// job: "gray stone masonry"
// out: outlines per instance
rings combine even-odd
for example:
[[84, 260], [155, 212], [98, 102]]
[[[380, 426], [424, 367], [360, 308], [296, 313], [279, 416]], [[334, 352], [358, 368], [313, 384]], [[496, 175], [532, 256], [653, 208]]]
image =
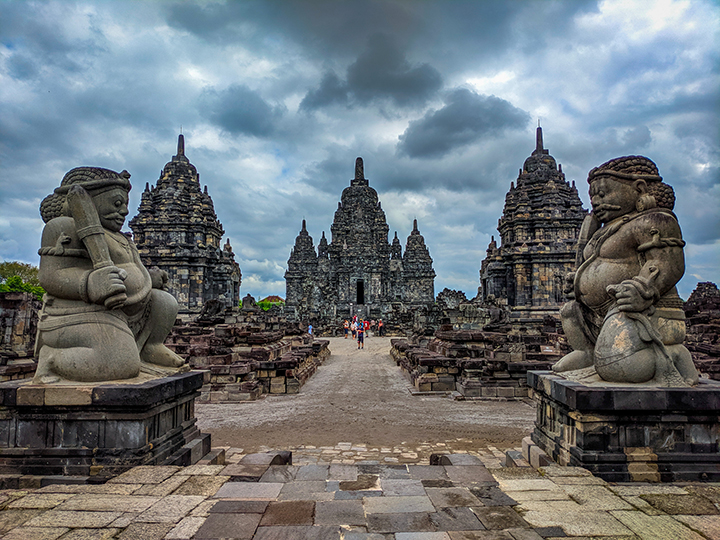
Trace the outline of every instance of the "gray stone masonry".
[[556, 312], [564, 301], [563, 288], [566, 274], [575, 268], [575, 247], [581, 225], [587, 213], [583, 208], [574, 182], [569, 185], [561, 168], [543, 146], [542, 128], [537, 127], [536, 148], [527, 159], [506, 196], [503, 214], [498, 223], [500, 247], [493, 237], [488, 247], [486, 259], [482, 260], [480, 274], [483, 302], [497, 302], [511, 306], [516, 315], [523, 318], [541, 318], [544, 314]]
[[185, 155], [183, 135], [179, 135], [177, 154], [164, 167], [155, 187], [146, 186], [137, 214], [129, 223], [143, 263], [148, 269], [155, 266], [168, 273], [167, 290], [177, 299], [181, 314], [198, 313], [208, 300], [219, 300], [226, 306], [237, 306], [239, 302], [239, 289], [241, 282], [241, 273], [228, 239], [226, 245], [220, 245], [224, 230], [215, 213], [212, 199], [208, 193], [207, 186], [202, 191], [198, 171]]
[[305, 219], [290, 256], [286, 275], [286, 308], [298, 320], [311, 323], [317, 328], [331, 326], [336, 329], [341, 327], [342, 320], [357, 315], [366, 319], [383, 319], [387, 326], [397, 324], [404, 313], [411, 314], [419, 308], [426, 308], [434, 304], [434, 272], [430, 255], [415, 219], [411, 234], [407, 238], [404, 253], [396, 232], [391, 244], [388, 240], [389, 229], [377, 193], [365, 178], [362, 159], [357, 158], [355, 179], [343, 191], [331, 228], [331, 239], [329, 243], [323, 232], [316, 252], [312, 237], [308, 234]]

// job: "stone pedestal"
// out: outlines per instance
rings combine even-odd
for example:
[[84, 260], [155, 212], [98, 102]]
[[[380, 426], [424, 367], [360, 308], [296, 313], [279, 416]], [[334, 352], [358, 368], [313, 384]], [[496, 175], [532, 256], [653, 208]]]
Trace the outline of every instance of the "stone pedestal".
[[607, 481], [642, 481], [661, 482], [706, 480], [715, 482], [720, 481], [720, 382], [704, 379], [694, 388], [665, 388], [634, 386], [589, 386], [566, 380], [548, 371], [529, 371], [528, 383], [538, 404], [536, 426], [531, 439], [560, 465], [581, 466]]
[[173, 464], [185, 465], [210, 449], [209, 435], [202, 435], [197, 428], [194, 412], [194, 402], [202, 385], [205, 372], [193, 371], [136, 384], [120, 383], [115, 384], [35, 385], [20, 381], [12, 381], [0, 384], [0, 474], [95, 476], [100, 478], [119, 473], [138, 465]]

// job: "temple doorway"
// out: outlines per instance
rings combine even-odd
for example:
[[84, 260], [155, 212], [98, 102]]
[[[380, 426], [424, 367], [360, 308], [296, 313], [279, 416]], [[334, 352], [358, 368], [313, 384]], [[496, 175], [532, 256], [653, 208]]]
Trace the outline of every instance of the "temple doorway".
[[360, 305], [364, 304], [364, 281], [360, 279], [357, 282], [357, 304]]

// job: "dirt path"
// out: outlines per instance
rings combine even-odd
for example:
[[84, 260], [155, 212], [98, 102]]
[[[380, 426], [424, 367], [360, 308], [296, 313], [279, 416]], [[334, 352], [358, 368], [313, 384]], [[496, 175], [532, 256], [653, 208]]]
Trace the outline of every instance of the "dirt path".
[[258, 401], [236, 404], [209, 404], [196, 406], [196, 413], [201, 431], [212, 433], [213, 445], [242, 447], [247, 451], [256, 451], [261, 445], [276, 448], [290, 448], [302, 445], [331, 446], [344, 441], [367, 444], [372, 446], [411, 445], [427, 442], [452, 441], [463, 438], [468, 446], [492, 445], [501, 448], [517, 447], [523, 437], [532, 431], [536, 410], [524, 401], [455, 401], [447, 397], [413, 397], [409, 391], [409, 384], [389, 354], [390, 338], [369, 337], [363, 350], [357, 350], [355, 342], [350, 339], [330, 338], [331, 355], [297, 395], [270, 395]]

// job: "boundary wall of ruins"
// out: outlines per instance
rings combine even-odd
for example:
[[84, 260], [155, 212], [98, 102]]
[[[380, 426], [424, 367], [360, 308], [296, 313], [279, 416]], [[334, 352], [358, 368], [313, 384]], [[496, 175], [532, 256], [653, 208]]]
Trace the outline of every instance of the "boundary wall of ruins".
[[176, 324], [165, 344], [188, 361], [192, 368], [210, 371], [210, 380], [202, 388], [197, 403], [216, 403], [245, 401], [258, 399], [262, 394], [296, 394], [330, 354], [327, 340], [315, 340], [297, 324], [288, 323], [283, 316], [272, 310], [268, 313], [256, 308], [251, 310], [229, 311], [220, 316], [198, 319], [194, 322]]

